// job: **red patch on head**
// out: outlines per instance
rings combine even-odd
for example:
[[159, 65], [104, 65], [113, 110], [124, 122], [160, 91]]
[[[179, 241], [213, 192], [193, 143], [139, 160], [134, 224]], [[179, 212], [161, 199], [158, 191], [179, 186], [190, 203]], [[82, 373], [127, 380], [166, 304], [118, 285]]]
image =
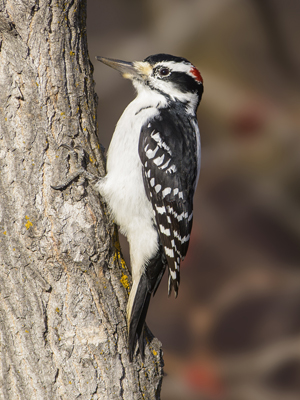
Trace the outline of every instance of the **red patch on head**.
[[196, 67], [192, 67], [190, 70], [190, 72], [194, 77], [197, 82], [199, 82], [203, 83], [203, 81], [202, 77], [200, 73]]

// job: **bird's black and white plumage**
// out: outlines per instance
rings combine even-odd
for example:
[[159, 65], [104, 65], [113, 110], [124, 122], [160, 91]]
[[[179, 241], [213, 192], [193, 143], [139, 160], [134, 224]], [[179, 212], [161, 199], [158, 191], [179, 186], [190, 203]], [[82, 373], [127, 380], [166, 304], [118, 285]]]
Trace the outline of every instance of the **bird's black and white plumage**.
[[165, 54], [160, 54], [147, 57], [143, 62], [127, 62], [100, 57], [96, 59], [122, 72], [123, 77], [131, 79], [137, 91], [137, 97], [127, 106], [117, 125], [110, 144], [107, 156], [107, 175], [95, 185], [108, 204], [116, 222], [129, 241], [133, 283], [128, 302], [127, 311], [129, 334], [129, 356], [132, 361], [137, 339], [142, 357], [144, 353], [143, 329], [151, 295], [157, 288], [166, 268], [169, 274], [168, 293], [173, 289], [177, 297], [180, 275], [180, 263], [187, 253], [192, 225], [193, 211], [193, 198], [200, 171], [200, 136], [197, 122], [196, 113], [203, 91], [203, 82], [199, 71], [186, 59]]

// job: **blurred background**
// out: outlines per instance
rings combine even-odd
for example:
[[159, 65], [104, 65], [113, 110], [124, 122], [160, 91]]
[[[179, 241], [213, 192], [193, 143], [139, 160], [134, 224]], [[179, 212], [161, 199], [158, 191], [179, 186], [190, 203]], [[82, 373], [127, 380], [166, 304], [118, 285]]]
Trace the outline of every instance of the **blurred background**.
[[[162, 400], [299, 400], [300, 396], [300, 96], [300, 2], [295, 0], [145, 0], [88, 0], [88, 17], [87, 26], [90, 58], [95, 67], [94, 77], [99, 98], [98, 117], [100, 140], [107, 150], [116, 123], [127, 104], [135, 97], [131, 82], [122, 79], [117, 72], [95, 61], [95, 54], [129, 61], [145, 59], [148, 55], [163, 52], [185, 57], [197, 66], [204, 78], [204, 93], [198, 114], [202, 143], [202, 167], [194, 204], [194, 223], [188, 255], [182, 265], [181, 284], [178, 299], [168, 298], [166, 275], [151, 303], [147, 319], [148, 326], [163, 344], [166, 376], [163, 383]], [[122, 240], [123, 251], [128, 261], [126, 242]]]

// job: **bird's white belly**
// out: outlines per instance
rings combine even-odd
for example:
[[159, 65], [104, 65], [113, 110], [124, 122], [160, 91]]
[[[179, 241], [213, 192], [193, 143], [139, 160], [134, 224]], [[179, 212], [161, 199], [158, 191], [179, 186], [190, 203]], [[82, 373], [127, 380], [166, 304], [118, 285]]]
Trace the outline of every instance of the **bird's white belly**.
[[120, 119], [117, 125], [108, 150], [107, 161], [107, 174], [96, 186], [110, 207], [114, 220], [120, 227], [121, 231], [127, 238], [130, 244], [130, 252], [132, 271], [134, 276], [135, 265], [142, 266], [154, 255], [157, 250], [157, 232], [154, 226], [154, 215], [152, 206], [146, 195], [142, 173], [142, 164], [139, 156], [138, 147], [141, 128], [147, 119], [154, 117], [157, 113], [157, 107], [148, 107], [137, 113], [141, 108], [140, 102], [136, 105], [134, 100], [125, 110]]

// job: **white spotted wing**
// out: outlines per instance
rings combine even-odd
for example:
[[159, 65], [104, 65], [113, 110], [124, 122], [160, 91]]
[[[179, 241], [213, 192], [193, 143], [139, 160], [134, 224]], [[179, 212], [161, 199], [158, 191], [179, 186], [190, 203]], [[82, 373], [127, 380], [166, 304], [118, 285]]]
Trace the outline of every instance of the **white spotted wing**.
[[167, 260], [169, 269], [169, 278], [168, 289], [169, 295], [173, 286], [175, 295], [177, 296], [180, 277], [180, 261], [184, 259], [189, 245], [193, 214], [193, 198], [197, 175], [197, 142], [191, 121], [187, 118], [183, 120], [166, 108], [159, 116], [151, 120], [142, 128], [139, 143], [139, 153], [143, 168], [143, 176], [146, 193], [152, 205], [154, 213], [154, 218]]

